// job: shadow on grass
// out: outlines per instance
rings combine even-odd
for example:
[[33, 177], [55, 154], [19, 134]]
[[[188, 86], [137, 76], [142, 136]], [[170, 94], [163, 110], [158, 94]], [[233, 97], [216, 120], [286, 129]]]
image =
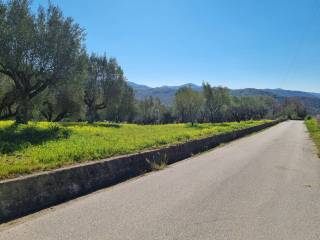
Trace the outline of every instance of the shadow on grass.
[[105, 123], [101, 122], [91, 123], [92, 124], [88, 123], [84, 123], [86, 122], [80, 123], [70, 122], [66, 122], [64, 123], [59, 123], [62, 125], [66, 127], [70, 127], [79, 126], [79, 127], [86, 126], [98, 127], [115, 128], [120, 128], [121, 126], [121, 124], [113, 123]]
[[203, 129], [217, 126], [218, 127], [229, 127], [230, 125], [230, 123], [218, 123], [214, 122], [216, 123], [207, 123], [203, 124], [195, 123], [192, 125], [191, 123], [187, 123], [186, 127], [191, 128], [199, 129]]
[[120, 128], [121, 126], [120, 124], [114, 123], [93, 123], [88, 125], [91, 125], [89, 126], [99, 127], [114, 128]]
[[57, 139], [68, 138], [70, 135], [70, 131], [66, 129], [62, 128], [58, 126], [51, 126], [47, 128], [38, 128], [34, 126], [26, 126], [15, 124], [0, 129], [0, 154], [9, 154], [35, 145], [39, 145], [44, 143], [47, 141]]
[[187, 123], [186, 126], [188, 128], [200, 129], [207, 128], [206, 126], [196, 123], [195, 123], [192, 125], [191, 123]]

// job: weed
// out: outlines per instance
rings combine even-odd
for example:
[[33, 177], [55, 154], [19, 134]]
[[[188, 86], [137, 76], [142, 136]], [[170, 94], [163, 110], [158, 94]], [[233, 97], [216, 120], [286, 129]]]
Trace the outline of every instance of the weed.
[[165, 169], [167, 167], [167, 163], [161, 161], [161, 162], [158, 163], [154, 162], [151, 163], [151, 168], [153, 171], [157, 171]]
[[166, 168], [168, 163], [167, 155], [166, 154], [162, 155], [159, 152], [158, 156], [159, 155], [157, 160], [155, 160], [151, 161], [147, 160], [149, 163], [152, 171], [158, 171], [162, 170]]
[[310, 135], [318, 149], [318, 155], [320, 158], [320, 121], [314, 118], [308, 120], [306, 120], [305, 123], [309, 131]]
[[[32, 122], [27, 125], [17, 125], [12, 121], [0, 121], [0, 179], [17, 176], [23, 174], [28, 174], [37, 171], [53, 169], [72, 164], [81, 162], [106, 158], [118, 155], [133, 153], [143, 150], [157, 148], [187, 141], [255, 126], [264, 123], [265, 121], [234, 122], [217, 124], [196, 124], [195, 127], [190, 127], [190, 124], [144, 125], [128, 124], [115, 124], [103, 122], [94, 124], [78, 123], [62, 123]], [[153, 165], [153, 169], [163, 169], [167, 165], [166, 160]]]

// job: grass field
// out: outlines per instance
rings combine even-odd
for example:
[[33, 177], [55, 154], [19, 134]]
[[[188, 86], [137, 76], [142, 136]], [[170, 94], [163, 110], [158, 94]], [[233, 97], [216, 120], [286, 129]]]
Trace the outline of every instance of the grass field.
[[105, 158], [113, 156], [131, 153], [146, 149], [150, 149], [198, 138], [204, 137], [246, 128], [264, 123], [266, 121], [252, 121], [237, 123], [207, 124], [198, 124], [194, 126], [187, 124], [147, 125], [123, 124], [98, 123], [90, 125], [83, 123], [50, 123], [46, 122], [30, 123], [27, 125], [17, 125], [10, 121], [0, 121], [0, 179], [8, 178], [39, 171], [57, 168], [76, 163]]
[[306, 120], [305, 122], [308, 129], [310, 133], [311, 137], [314, 141], [318, 149], [318, 155], [320, 158], [320, 125], [317, 120], [313, 118], [314, 119]]

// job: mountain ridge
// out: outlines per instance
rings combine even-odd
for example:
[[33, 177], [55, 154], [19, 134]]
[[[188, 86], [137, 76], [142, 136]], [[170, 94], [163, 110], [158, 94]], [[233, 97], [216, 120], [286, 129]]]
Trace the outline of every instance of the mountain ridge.
[[[290, 90], [279, 88], [261, 88], [263, 89], [255, 88], [243, 88], [239, 89], [230, 89], [230, 91], [254, 90], [255, 90], [267, 92], [276, 92], [277, 94], [281, 93], [281, 95], [285, 96], [287, 95], [291, 96], [295, 95], [300, 96], [302, 95], [311, 97], [315, 97], [320, 98], [320, 93], [296, 90]], [[164, 85], [156, 87], [151, 87], [147, 85], [134, 83], [135, 82], [128, 81], [129, 86], [130, 86], [134, 89], [178, 89], [184, 86], [190, 86], [194, 89], [197, 90], [201, 90], [203, 87], [193, 83], [185, 83], [187, 84], [168, 86], [170, 85]], [[292, 94], [287, 94], [285, 93], [289, 92]]]
[[[308, 92], [296, 90], [288, 90], [279, 88], [273, 89], [242, 88], [244, 89], [230, 89], [230, 94], [234, 96], [270, 96], [275, 98], [281, 101], [282, 100], [287, 97], [295, 97], [299, 98], [302, 103], [306, 106], [307, 110], [310, 114], [315, 114], [320, 112], [320, 93], [312, 92]], [[175, 92], [181, 87], [190, 85], [194, 90], [201, 91], [202, 87], [198, 85], [191, 83], [175, 86], [168, 86], [166, 85], [158, 87], [153, 87], [128, 81], [128, 85], [132, 87], [135, 93], [136, 99], [141, 100], [149, 96], [158, 97], [164, 104], [169, 105], [173, 103]]]

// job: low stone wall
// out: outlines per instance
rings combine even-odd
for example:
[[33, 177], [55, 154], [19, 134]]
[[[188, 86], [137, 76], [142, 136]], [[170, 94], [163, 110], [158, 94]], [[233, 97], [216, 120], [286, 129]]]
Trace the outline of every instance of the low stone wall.
[[162, 161], [171, 164], [191, 156], [194, 154], [205, 151], [222, 143], [230, 141], [261, 130], [279, 123], [281, 121], [274, 121], [257, 126], [233, 132], [191, 141], [159, 149], [132, 154], [78, 165], [60, 169], [31, 175], [10, 180], [0, 181], [0, 223], [19, 217], [74, 198], [91, 192], [101, 188], [107, 187], [152, 170], [150, 163], [154, 162], [158, 163]]

